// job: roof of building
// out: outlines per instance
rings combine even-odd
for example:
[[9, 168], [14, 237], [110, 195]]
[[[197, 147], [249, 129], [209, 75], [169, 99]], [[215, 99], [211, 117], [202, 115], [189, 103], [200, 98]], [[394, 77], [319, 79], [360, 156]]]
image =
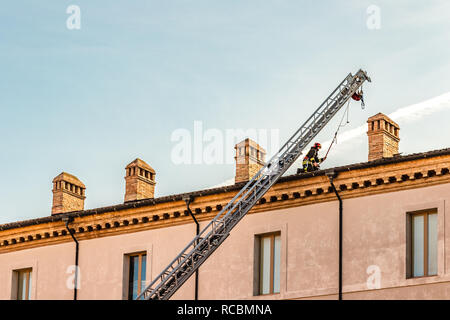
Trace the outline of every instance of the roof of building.
[[62, 173], [55, 177], [52, 182], [55, 183], [55, 182], [64, 181], [71, 183], [74, 185], [84, 188], [86, 188], [84, 184], [75, 176], [71, 174], [64, 172], [62, 172]]
[[[179, 194], [172, 195], [154, 198], [127, 202], [111, 206], [60, 214], [33, 219], [9, 223], [0, 225], [0, 231], [47, 223], [56, 221], [60, 221], [65, 217], [80, 217], [117, 211], [148, 206], [163, 203], [181, 201], [187, 196], [192, 196], [197, 197], [202, 196], [211, 195], [240, 190], [245, 185], [245, 181], [232, 185], [226, 186]], [[437, 157], [446, 155], [450, 155], [450, 148], [443, 149], [407, 155], [399, 155], [393, 157], [331, 168], [308, 173], [299, 173], [281, 177], [277, 182], [277, 184], [290, 181], [307, 179], [313, 177], [326, 175], [326, 173], [333, 171], [337, 173], [386, 165], [422, 159]]]
[[368, 118], [367, 122], [371, 122], [375, 120], [379, 120], [381, 119], [385, 120], [390, 123], [394, 125], [397, 129], [400, 129], [399, 125], [390, 118], [384, 114], [380, 112], [375, 115], [369, 118]]
[[261, 152], [265, 154], [266, 152], [266, 150], [258, 144], [258, 143], [251, 139], [249, 138], [247, 138], [235, 145], [234, 149], [245, 146], [250, 146], [255, 148]]
[[155, 170], [149, 165], [144, 161], [138, 158], [136, 158], [136, 159], [127, 165], [126, 168], [127, 169], [131, 167], [137, 167], [145, 169], [153, 173], [155, 173]]

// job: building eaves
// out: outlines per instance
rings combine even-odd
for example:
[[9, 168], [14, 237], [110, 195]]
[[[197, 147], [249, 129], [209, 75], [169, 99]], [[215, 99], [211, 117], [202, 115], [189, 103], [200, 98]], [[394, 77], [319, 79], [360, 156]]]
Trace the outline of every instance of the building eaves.
[[[57, 214], [50, 216], [4, 224], [0, 226], [0, 231], [29, 226], [53, 222], [60, 221], [65, 217], [82, 217], [99, 214], [108, 213], [135, 208], [150, 206], [162, 203], [182, 201], [184, 197], [189, 196], [199, 197], [204, 196], [217, 194], [240, 190], [245, 185], [245, 181], [237, 184], [191, 192], [148, 199], [134, 201], [116, 205], [74, 212]], [[380, 166], [441, 156], [450, 155], [450, 148], [431, 151], [388, 158], [336, 167], [308, 173], [301, 173], [301, 171], [296, 174], [281, 177], [277, 182], [277, 184], [289, 181], [300, 180], [318, 176], [324, 176], [326, 172], [333, 171], [337, 173]]]

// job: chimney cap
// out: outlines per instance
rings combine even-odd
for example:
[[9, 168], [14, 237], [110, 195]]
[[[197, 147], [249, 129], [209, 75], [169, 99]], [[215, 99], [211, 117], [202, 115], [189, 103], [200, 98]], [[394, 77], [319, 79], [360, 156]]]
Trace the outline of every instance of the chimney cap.
[[265, 149], [261, 147], [258, 143], [253, 140], [249, 138], [247, 138], [243, 140], [235, 145], [235, 149], [239, 147], [246, 146], [251, 146], [263, 153], [265, 154], [266, 153]]
[[136, 159], [127, 165], [125, 169], [127, 169], [133, 167], [137, 167], [145, 169], [151, 172], [151, 173], [155, 173], [155, 170], [149, 165], [144, 161], [138, 158], [136, 158]]
[[55, 177], [52, 182], [54, 183], [56, 182], [63, 181], [71, 183], [76, 186], [83, 188], [86, 188], [86, 186], [75, 176], [71, 174], [64, 172], [62, 172], [62, 173]]
[[395, 127], [399, 129], [400, 128], [399, 125], [390, 118], [384, 114], [380, 112], [375, 115], [371, 117], [368, 118], [367, 122], [370, 123], [370, 122], [383, 119], [384, 120], [395, 126]]

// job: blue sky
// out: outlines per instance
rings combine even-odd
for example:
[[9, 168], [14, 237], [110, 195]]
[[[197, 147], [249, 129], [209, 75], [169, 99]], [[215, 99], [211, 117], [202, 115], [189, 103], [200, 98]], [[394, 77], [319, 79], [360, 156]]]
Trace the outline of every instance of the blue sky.
[[[154, 1], [141, 0], [119, 1], [24, 1], [3, 2], [0, 11], [0, 159], [0, 223], [47, 216], [51, 209], [51, 180], [63, 170], [78, 176], [87, 186], [86, 209], [124, 202], [124, 167], [138, 156], [149, 163], [157, 172], [156, 196], [203, 189], [223, 182], [234, 176], [234, 165], [175, 165], [171, 160], [171, 134], [180, 127], [193, 131], [194, 120], [202, 121], [204, 127], [222, 130], [237, 128], [278, 129], [281, 141], [287, 139], [347, 74], [363, 68], [371, 75], [373, 83], [365, 87], [367, 108], [363, 111], [356, 102], [351, 108], [349, 130], [363, 125], [368, 117], [379, 112], [389, 114], [401, 108], [450, 92], [450, 2], [445, 0], [413, 1], [366, 1], [362, 0], [334, 1], [267, 0], [215, 1], [194, 0]], [[450, 108], [442, 108], [410, 122], [401, 123], [401, 151], [405, 154], [449, 147], [448, 123]], [[326, 167], [365, 161], [367, 157], [366, 140], [358, 139], [336, 147], [335, 156], [327, 160]], [[66, 26], [68, 5], [78, 5], [81, 10], [81, 30], [69, 30]], [[367, 29], [367, 7], [377, 5], [381, 11], [381, 30]], [[337, 125], [340, 115], [316, 138], [320, 141], [330, 140]]]

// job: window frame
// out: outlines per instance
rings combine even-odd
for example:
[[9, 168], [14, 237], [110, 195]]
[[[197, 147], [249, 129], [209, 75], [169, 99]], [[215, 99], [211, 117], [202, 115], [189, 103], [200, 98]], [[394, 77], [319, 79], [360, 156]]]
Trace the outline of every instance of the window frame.
[[[409, 212], [407, 214], [407, 266], [406, 279], [416, 279], [421, 278], [434, 277], [438, 275], [438, 271], [436, 274], [429, 274], [429, 237], [428, 233], [429, 215], [437, 214], [435, 215], [439, 222], [439, 217], [437, 209], [427, 209], [419, 211]], [[423, 216], [423, 275], [419, 276], [414, 276], [414, 232], [413, 217], [417, 217], [419, 216]], [[439, 223], [438, 221], [435, 233], [439, 234]], [[437, 260], [436, 262], [437, 266], [439, 264]], [[438, 250], [439, 246], [437, 243], [438, 248], [435, 249]], [[436, 259], [439, 260], [439, 255]]]
[[[273, 295], [280, 294], [281, 286], [278, 292], [274, 292], [274, 285], [275, 247], [275, 237], [280, 237], [280, 264], [279, 268], [280, 276], [280, 282], [281, 280], [281, 253], [282, 255], [281, 243], [282, 239], [280, 230], [275, 232], [273, 232], [255, 235], [255, 254], [254, 275], [255, 273], [254, 282], [254, 296], [268, 296]], [[262, 241], [266, 238], [270, 238], [270, 268], [269, 293], [262, 293], [263, 282], [263, 278], [261, 274], [263, 264]]]
[[[32, 282], [32, 273], [33, 269], [32, 267], [28, 267], [28, 268], [17, 269], [13, 271], [15, 274], [15, 287], [16, 285], [15, 292], [15, 300], [25, 301], [27, 300], [31, 300]], [[25, 288], [22, 288], [21, 274], [26, 274]], [[22, 299], [21, 291], [22, 293], [24, 289], [25, 291], [25, 299]]]
[[[133, 269], [131, 266], [132, 262], [131, 262], [133, 257], [138, 257], [138, 269], [137, 286], [138, 284], [137, 291], [139, 295], [142, 291], [142, 268], [143, 270], [142, 265], [143, 256], [145, 256], [145, 268], [147, 269], [147, 259], [148, 256], [147, 251], [141, 251], [143, 252], [138, 252], [127, 254], [126, 253], [128, 265], [127, 283], [128, 285], [127, 295], [126, 296], [128, 300], [133, 300], [133, 280], [132, 275]], [[145, 269], [146, 279], [147, 277], [147, 270], [146, 270]]]

